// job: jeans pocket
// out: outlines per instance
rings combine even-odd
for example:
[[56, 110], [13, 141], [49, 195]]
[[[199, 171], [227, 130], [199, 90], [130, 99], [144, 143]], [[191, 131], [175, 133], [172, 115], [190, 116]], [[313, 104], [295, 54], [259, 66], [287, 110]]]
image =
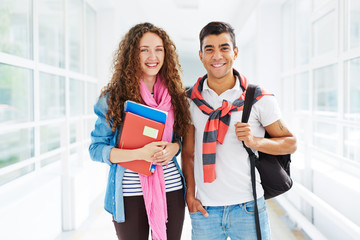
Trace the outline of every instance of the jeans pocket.
[[[195, 218], [204, 217], [202, 213], [199, 211], [195, 212], [189, 212], [190, 219], [191, 217], [192, 219]], [[208, 206], [203, 206], [203, 207], [207, 212], [209, 207]]]
[[[249, 214], [254, 214], [255, 212], [255, 201], [253, 201], [245, 203], [244, 208], [245, 212]], [[262, 197], [257, 200], [258, 210], [259, 213], [266, 211], [266, 206], [264, 198]]]
[[194, 220], [195, 219], [199, 219], [203, 217], [202, 213], [199, 211], [195, 212], [189, 212], [190, 219]]

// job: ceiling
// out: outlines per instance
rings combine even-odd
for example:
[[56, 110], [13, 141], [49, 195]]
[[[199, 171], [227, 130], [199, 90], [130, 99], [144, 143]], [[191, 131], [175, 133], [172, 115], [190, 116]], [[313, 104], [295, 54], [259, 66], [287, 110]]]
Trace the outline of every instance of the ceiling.
[[89, 0], [99, 10], [105, 9], [107, 10], [111, 9], [115, 11], [121, 30], [120, 34], [122, 35], [132, 26], [138, 23], [148, 21], [166, 30], [176, 45], [180, 55], [184, 57], [193, 55], [197, 56], [199, 45], [198, 35], [203, 26], [212, 21], [224, 21], [230, 23], [238, 33], [242, 27], [254, 8], [258, 5], [259, 0], [171, 0], [130, 0], [126, 1], [120, 0]]

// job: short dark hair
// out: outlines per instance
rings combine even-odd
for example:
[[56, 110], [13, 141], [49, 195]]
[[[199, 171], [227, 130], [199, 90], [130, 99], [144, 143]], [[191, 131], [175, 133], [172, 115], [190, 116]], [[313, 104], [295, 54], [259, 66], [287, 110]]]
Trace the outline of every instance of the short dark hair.
[[219, 35], [223, 33], [229, 33], [230, 36], [233, 44], [234, 49], [236, 46], [235, 39], [235, 35], [234, 30], [231, 26], [230, 24], [223, 22], [210, 22], [202, 29], [199, 35], [200, 43], [200, 49], [202, 52], [203, 40], [204, 38], [209, 35]]

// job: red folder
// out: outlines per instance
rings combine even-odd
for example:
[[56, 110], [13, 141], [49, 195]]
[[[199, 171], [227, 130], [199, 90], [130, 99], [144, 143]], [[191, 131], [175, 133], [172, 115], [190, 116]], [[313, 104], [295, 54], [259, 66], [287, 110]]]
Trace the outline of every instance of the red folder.
[[[119, 149], [133, 149], [140, 148], [149, 143], [156, 141], [161, 141], [165, 125], [165, 124], [141, 116], [130, 112], [126, 112], [121, 134], [119, 142]], [[151, 163], [144, 160], [133, 160], [133, 161], [117, 163], [120, 165], [128, 169], [133, 171], [147, 176], [151, 176], [152, 172], [150, 171]]]

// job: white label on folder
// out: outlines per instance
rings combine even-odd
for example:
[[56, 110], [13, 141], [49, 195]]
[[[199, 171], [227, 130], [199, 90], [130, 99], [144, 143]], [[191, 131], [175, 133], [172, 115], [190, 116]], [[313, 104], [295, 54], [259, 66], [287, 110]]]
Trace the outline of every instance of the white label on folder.
[[159, 130], [146, 126], [145, 126], [143, 131], [143, 135], [156, 139], [158, 135]]

